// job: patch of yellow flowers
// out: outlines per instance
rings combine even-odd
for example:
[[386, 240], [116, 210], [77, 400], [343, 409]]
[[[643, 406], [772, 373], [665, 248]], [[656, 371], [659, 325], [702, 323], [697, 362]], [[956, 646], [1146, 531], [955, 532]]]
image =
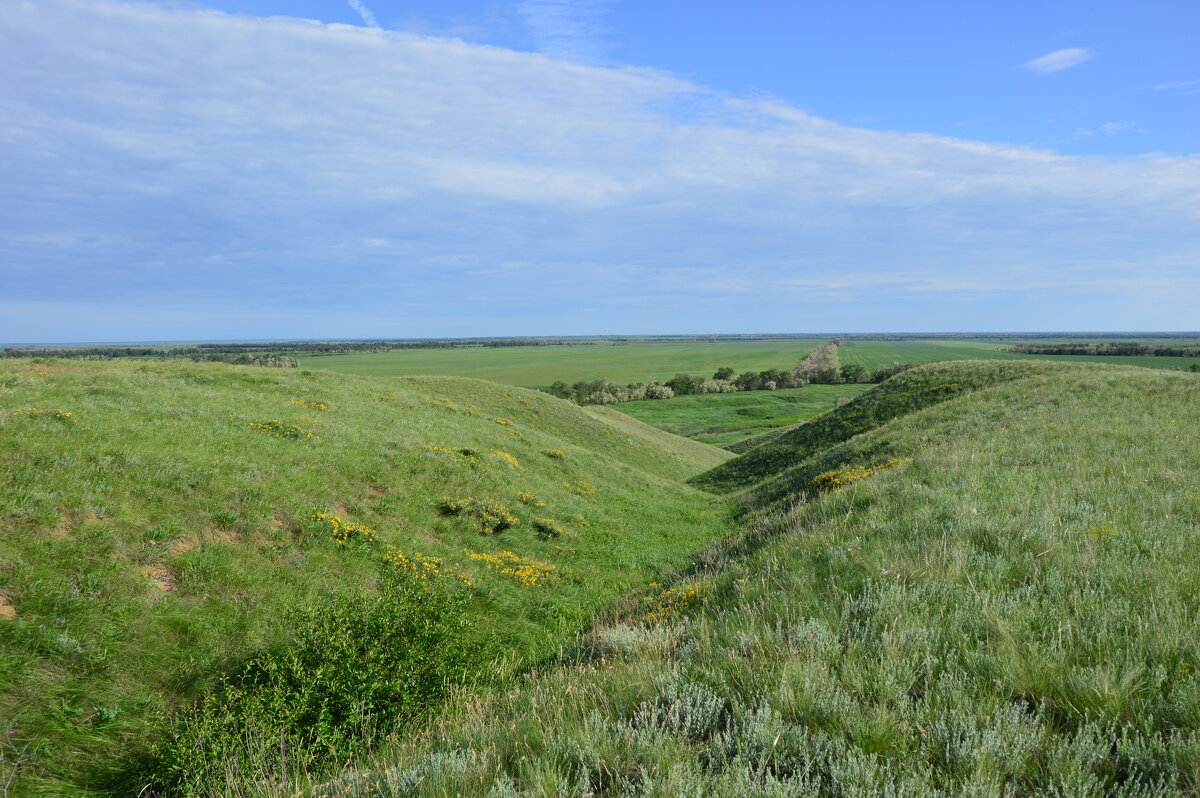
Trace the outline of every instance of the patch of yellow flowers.
[[304, 406], [310, 408], [328, 412], [332, 412], [333, 408], [327, 404], [322, 402], [303, 400], [291, 400], [289, 404]]
[[344, 543], [356, 538], [368, 543], [374, 544], [379, 541], [377, 532], [373, 529], [357, 523], [345, 520], [335, 514], [320, 512], [313, 512], [309, 518], [323, 527], [335, 541]]
[[525, 504], [538, 508], [547, 506], [545, 502], [539, 500], [537, 496], [529, 492], [522, 491], [518, 493], [518, 500]]
[[810, 484], [822, 492], [845, 486], [880, 471], [905, 463], [912, 462], [911, 458], [894, 458], [875, 466], [858, 466], [828, 471], [818, 475], [811, 480]]
[[[639, 619], [646, 621], [661, 619], [672, 613], [699, 602], [703, 598], [702, 583], [695, 582], [675, 587], [660, 589], [655, 594], [645, 597], [650, 607]], [[658, 583], [650, 583], [651, 588], [662, 588]]]
[[500, 450], [490, 450], [489, 453], [494, 456], [506, 462], [515, 467], [520, 465], [518, 460], [512, 455]]
[[457, 579], [469, 587], [474, 586], [468, 575], [459, 570], [445, 566], [442, 558], [428, 557], [416, 552], [407, 555], [389, 544], [384, 544], [384, 550], [383, 557], [384, 561], [423, 580], [427, 580], [431, 578], [452, 578]]
[[502, 551], [494, 554], [482, 553], [464, 549], [465, 553], [473, 560], [482, 561], [488, 569], [513, 577], [524, 587], [531, 588], [545, 583], [555, 576], [557, 568], [551, 564], [522, 557], [510, 551]]
[[270, 434], [278, 438], [309, 439], [317, 439], [316, 435], [293, 424], [285, 424], [281, 421], [272, 419], [267, 421], [249, 422], [248, 426], [252, 429], [256, 429]]
[[72, 412], [64, 411], [60, 409], [52, 411], [35, 408], [20, 408], [11, 412], [11, 415], [26, 416], [34, 416], [54, 413], [52, 417], [59, 420], [68, 421], [74, 420]]
[[[418, 552], [407, 554], [385, 542], [382, 546], [382, 558], [385, 563], [407, 572], [422, 580], [439, 579], [455, 579], [470, 587], [474, 586], [468, 575], [457, 569], [446, 566], [441, 558], [426, 556]], [[380, 544], [378, 533], [373, 529], [364, 525], [346, 520], [334, 514], [322, 512], [313, 512], [308, 518], [323, 527], [332, 539], [340, 543], [345, 543], [355, 539], [373, 546]]]
[[564, 459], [566, 456], [564, 451], [560, 449], [546, 449], [541, 452], [548, 457], [555, 459]]

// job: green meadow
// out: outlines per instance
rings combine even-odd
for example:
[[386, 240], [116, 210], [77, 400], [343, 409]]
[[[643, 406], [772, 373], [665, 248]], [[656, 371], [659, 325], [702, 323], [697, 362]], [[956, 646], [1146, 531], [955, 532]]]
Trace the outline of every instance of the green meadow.
[[[632, 601], [601, 619], [557, 662], [499, 691], [455, 699], [437, 725], [306, 789], [319, 796], [583, 795], [608, 796], [1195, 796], [1200, 789], [1200, 639], [1196, 634], [1200, 577], [1200, 454], [1192, 430], [1200, 412], [1200, 380], [1191, 375], [1122, 367], [964, 362], [932, 365], [899, 376], [826, 415], [824, 431], [793, 440], [789, 455], [741, 469], [736, 500], [746, 513], [744, 538], [710, 550], [670, 581], [653, 603]], [[844, 420], [855, 434], [835, 434]]]
[[799, 423], [831, 409], [840, 401], [847, 401], [871, 386], [864, 384], [844, 384], [840, 385], [810, 385], [793, 389], [679, 396], [664, 400], [645, 400], [621, 403], [618, 407], [621, 412], [663, 430], [717, 446], [726, 446], [767, 430]]
[[263, 797], [554, 796], [1192, 796], [1200, 794], [1200, 558], [1199, 376], [1160, 369], [1015, 358], [930, 363], [875, 385], [821, 385], [581, 408], [540, 392], [463, 377], [385, 377], [170, 361], [83, 361], [43, 359], [0, 361], [0, 783], [4, 796], [259, 796]]
[[[263, 766], [263, 751], [242, 757], [219, 746], [190, 759], [171, 745], [151, 756], [170, 736], [216, 725], [227, 736], [249, 732], [212, 719], [214, 711], [242, 712], [235, 706], [189, 715], [187, 708], [207, 697], [234, 695], [278, 663], [263, 652], [300, 652], [319, 625], [311, 612], [331, 601], [345, 629], [373, 627], [378, 618], [346, 610], [397, 578], [430, 577], [461, 606], [462, 650], [432, 679], [496, 680], [555, 652], [608, 603], [686, 563], [690, 553], [732, 532], [730, 507], [681, 481], [733, 456], [716, 448], [667, 434], [610, 410], [579, 408], [545, 394], [462, 378], [368, 378], [321, 372], [173, 362], [15, 361], [0, 362], [0, 520], [0, 754], [28, 745], [33, 758], [17, 773], [17, 795], [137, 794], [142, 788], [190, 790], [202, 782], [220, 794], [212, 754], [238, 762], [242, 772]], [[346, 711], [375, 713], [359, 732], [321, 710], [292, 721], [328, 726], [320, 740], [297, 739], [281, 720], [271, 727], [276, 751], [286, 739], [291, 767], [324, 761], [302, 748], [312, 743], [329, 758], [346, 759], [350, 744], [395, 732], [398, 712], [351, 706]], [[433, 639], [423, 657], [437, 665], [453, 641]], [[326, 672], [329, 693], [366, 687]], [[409, 698], [410, 711], [435, 699], [440, 683]], [[392, 597], [406, 613], [415, 610], [403, 591]], [[366, 648], [346, 655], [354, 664], [371, 660]], [[305, 701], [330, 703], [330, 695], [307, 695]], [[469, 505], [457, 513], [444, 499]], [[5, 758], [0, 785], [12, 774]], [[493, 525], [494, 514], [515, 520]]]

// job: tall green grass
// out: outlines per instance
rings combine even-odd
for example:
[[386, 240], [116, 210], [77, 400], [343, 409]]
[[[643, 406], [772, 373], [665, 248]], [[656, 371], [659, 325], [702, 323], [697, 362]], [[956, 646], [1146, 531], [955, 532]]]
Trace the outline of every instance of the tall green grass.
[[969, 361], [961, 363], [940, 363], [902, 373], [859, 395], [853, 400], [807, 423], [796, 426], [781, 434], [770, 438], [741, 455], [691, 479], [692, 484], [715, 492], [726, 493], [746, 488], [781, 472], [784, 468], [830, 446], [876, 428], [890, 420], [984, 387], [1056, 369], [1057, 365], [1035, 362], [1007, 362]]
[[921, 400], [846, 441], [831, 434], [802, 453], [830, 470], [880, 464], [883, 454], [900, 462], [832, 490], [817, 491], [782, 468], [795, 502], [750, 518], [756, 534], [736, 558], [711, 557], [711, 567], [680, 574], [676, 587], [693, 583], [705, 600], [647, 620], [644, 603], [597, 627], [559, 666], [529, 675], [510, 688], [455, 702], [443, 721], [312, 790], [321, 796], [841, 796], [916, 795], [1191, 796], [1200, 793], [1200, 557], [1200, 451], [1193, 431], [1200, 412], [1200, 380], [1184, 375], [1120, 367], [1035, 367], [1004, 381], [978, 363], [913, 373], [906, 384], [930, 389], [947, 378], [977, 386], [932, 404]]
[[[37, 754], [19, 767], [17, 795], [132, 794], [164, 774], [136, 761], [197, 701], [246, 689], [246, 667], [260, 674], [304, 650], [305, 626], [285, 620], [327, 595], [374, 595], [400, 567], [396, 553], [417, 564], [435, 558], [471, 580], [460, 619], [477, 668], [437, 670], [448, 680], [494, 680], [556, 652], [598, 609], [732, 530], [729, 507], [679, 481], [730, 457], [721, 450], [654, 430], [617, 413], [592, 414], [544, 394], [459, 378], [364, 378], [318, 372], [209, 364], [15, 360], [0, 364], [0, 595], [0, 741]], [[483, 535], [477, 522], [439, 511], [441, 496], [500, 504], [520, 520], [496, 535]], [[516, 574], [518, 560], [549, 575], [531, 586]], [[383, 717], [366, 724], [378, 736], [394, 730]], [[193, 773], [167, 753], [158, 758], [179, 773]], [[339, 540], [331, 516], [348, 529], [364, 529]], [[258, 700], [220, 704], [235, 715]], [[431, 643], [419, 648], [437, 660], [443, 648]], [[331, 732], [313, 743], [315, 752], [342, 732]], [[398, 705], [378, 711], [407, 716], [410, 708]], [[345, 757], [347, 747], [327, 745], [329, 756]], [[289, 770], [305, 756], [293, 750]], [[370, 620], [347, 614], [347, 624]]]

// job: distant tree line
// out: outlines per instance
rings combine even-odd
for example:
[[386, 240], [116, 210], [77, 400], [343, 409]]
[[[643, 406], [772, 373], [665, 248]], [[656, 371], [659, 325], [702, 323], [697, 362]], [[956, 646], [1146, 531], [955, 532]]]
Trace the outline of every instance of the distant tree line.
[[1063, 343], [1059, 344], [1024, 344], [1011, 347], [1008, 351], [1021, 354], [1034, 355], [1076, 355], [1109, 356], [1143, 356], [1174, 357], [1200, 357], [1200, 347], [1177, 347], [1143, 344], [1132, 342], [1110, 342], [1101, 344]]
[[302, 354], [341, 354], [355, 352], [376, 352], [400, 349], [444, 349], [470, 347], [494, 347], [568, 345], [581, 343], [564, 339], [537, 338], [483, 338], [479, 339], [458, 339], [395, 341], [328, 341], [322, 342], [304, 341], [205, 343], [193, 345], [41, 347], [33, 346], [0, 348], [0, 358], [48, 357], [74, 359], [154, 358], [198, 358], [212, 359], [210, 355], [279, 354], [287, 352]]
[[243, 353], [239, 354], [219, 353], [206, 353], [204, 354], [192, 355], [190, 359], [195, 362], [219, 362], [237, 365], [284, 368], [297, 368], [300, 364], [294, 356], [276, 353]]
[[770, 369], [756, 372], [747, 371], [737, 375], [732, 367], [719, 368], [710, 378], [683, 373], [663, 382], [651, 380], [642, 383], [618, 384], [606, 379], [580, 381], [569, 385], [563, 381], [557, 381], [542, 390], [555, 396], [583, 405], [602, 405], [649, 399], [666, 399], [677, 396], [795, 388], [810, 384], [878, 383], [894, 375], [911, 368], [917, 364], [897, 362], [886, 366], [880, 366], [869, 372], [862, 366], [855, 364], [838, 367], [827, 367], [802, 375], [798, 370]]

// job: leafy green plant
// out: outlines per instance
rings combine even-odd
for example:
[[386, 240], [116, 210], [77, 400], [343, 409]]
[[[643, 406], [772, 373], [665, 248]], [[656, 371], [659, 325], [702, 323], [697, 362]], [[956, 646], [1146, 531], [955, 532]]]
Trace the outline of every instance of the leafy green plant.
[[288, 616], [289, 640], [284, 646], [263, 652], [221, 680], [221, 686], [176, 720], [170, 737], [156, 749], [150, 776], [152, 781], [188, 796], [210, 789], [230, 772], [281, 777], [351, 757], [365, 744], [399, 728], [404, 721], [470, 672], [477, 661], [464, 641], [463, 599], [455, 592], [433, 587], [404, 572], [384, 573], [375, 592], [359, 589], [326, 592], [294, 609]]

